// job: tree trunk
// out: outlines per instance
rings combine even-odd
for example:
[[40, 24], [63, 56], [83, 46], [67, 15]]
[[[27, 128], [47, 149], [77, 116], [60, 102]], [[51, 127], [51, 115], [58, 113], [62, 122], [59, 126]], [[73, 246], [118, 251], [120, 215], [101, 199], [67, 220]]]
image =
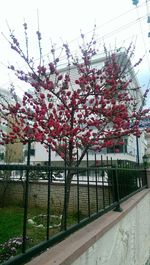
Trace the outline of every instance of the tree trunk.
[[67, 173], [64, 189], [64, 201], [62, 214], [61, 225], [61, 231], [66, 230], [67, 228], [67, 221], [69, 206], [70, 193], [71, 187], [71, 182], [73, 177], [73, 173], [68, 172], [68, 175]]
[[2, 208], [6, 206], [5, 205], [6, 194], [10, 181], [10, 171], [6, 171], [5, 174], [3, 171], [2, 175], [3, 173], [2, 186], [2, 190], [1, 201], [0, 205]]
[[2, 189], [1, 200], [0, 207], [3, 208], [5, 207], [5, 203], [7, 188], [8, 190], [9, 182], [7, 180], [2, 180], [3, 182], [2, 186], [3, 185]]

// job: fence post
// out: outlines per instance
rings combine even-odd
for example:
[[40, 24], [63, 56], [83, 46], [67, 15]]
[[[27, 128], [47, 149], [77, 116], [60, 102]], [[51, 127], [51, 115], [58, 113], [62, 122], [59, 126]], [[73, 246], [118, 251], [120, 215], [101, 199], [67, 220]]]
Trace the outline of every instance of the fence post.
[[146, 172], [147, 184], [147, 188], [150, 188], [150, 168], [146, 168], [145, 170]]
[[90, 190], [89, 175], [89, 155], [87, 150], [86, 156], [87, 162], [86, 160], [87, 164], [87, 179], [88, 193], [88, 213], [89, 219], [91, 214], [90, 205]]
[[79, 167], [78, 163], [79, 161], [78, 162], [79, 158], [78, 148], [77, 150], [77, 210], [78, 218], [77, 216], [78, 220], [78, 223], [80, 223], [80, 200], [79, 185]]
[[48, 197], [47, 206], [47, 226], [46, 237], [48, 241], [49, 238], [49, 234], [50, 218], [50, 195], [51, 183], [52, 179], [51, 164], [51, 148], [49, 144], [48, 149], [48, 194], [47, 199]]
[[95, 166], [94, 164], [95, 168], [95, 172], [96, 184], [96, 209], [98, 214], [98, 205], [99, 207], [98, 202], [98, 187], [97, 183], [98, 185], [97, 181], [98, 175], [97, 165], [97, 161], [96, 152], [95, 155]]
[[28, 146], [27, 161], [27, 166], [26, 177], [25, 188], [24, 203], [24, 213], [23, 228], [23, 239], [22, 248], [22, 252], [25, 253], [26, 247], [26, 236], [27, 224], [27, 220], [28, 204], [28, 196], [29, 190], [28, 192], [29, 188], [29, 172], [30, 160], [31, 144], [31, 140], [28, 141]]
[[64, 165], [65, 173], [64, 171], [65, 182], [65, 186], [64, 193], [65, 191], [64, 197], [65, 195], [64, 202], [64, 215], [63, 219], [64, 217], [63, 224], [63, 228], [66, 232], [67, 228], [67, 205], [68, 207], [67, 202], [67, 196], [68, 190], [67, 191], [68, 187], [67, 171], [67, 151], [65, 147], [65, 158]]
[[120, 212], [124, 211], [123, 210], [120, 206], [119, 189], [118, 180], [118, 173], [116, 165], [113, 169], [113, 184], [114, 188], [113, 186], [114, 192], [114, 201], [117, 202], [117, 206], [115, 207], [114, 211]]

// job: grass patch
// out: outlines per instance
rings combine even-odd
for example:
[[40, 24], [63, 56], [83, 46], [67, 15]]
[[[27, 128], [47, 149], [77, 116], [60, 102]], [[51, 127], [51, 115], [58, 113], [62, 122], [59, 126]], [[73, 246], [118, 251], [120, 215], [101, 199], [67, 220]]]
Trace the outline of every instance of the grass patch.
[[[8, 207], [6, 208], [0, 208], [0, 244], [1, 244], [7, 241], [11, 238], [15, 237], [22, 236], [23, 230], [23, 224], [24, 210], [23, 208], [15, 207]], [[44, 240], [46, 236], [43, 234], [47, 234], [46, 233], [45, 229], [38, 228], [34, 227], [31, 225], [27, 224], [27, 235], [31, 240], [33, 245], [35, 245], [38, 241], [38, 243], [42, 240]], [[41, 213], [43, 211], [39, 208], [32, 208], [34, 209], [29, 209], [28, 218], [32, 218], [32, 217], [37, 215]]]
[[[24, 209], [22, 208], [16, 207], [12, 206], [14, 207], [0, 208], [0, 263], [8, 259], [10, 258], [8, 257], [14, 256], [20, 253], [21, 253], [22, 248], [22, 244], [23, 243], [19, 244], [17, 248], [15, 243], [16, 239], [16, 238], [20, 238], [20, 240], [22, 243], [23, 226]], [[44, 240], [45, 240], [46, 236], [46, 229], [41, 228], [37, 228], [27, 224], [27, 236], [30, 240], [27, 240], [27, 248], [29, 248], [39, 243]], [[30, 213], [28, 214], [28, 218], [36, 215], [37, 214], [41, 213], [41, 209], [29, 209], [32, 214]]]
[[[13, 207], [0, 208], [0, 244], [1, 244], [7, 241], [11, 238], [15, 237], [22, 236], [23, 230], [23, 223], [24, 209], [22, 208], [13, 206]], [[47, 219], [46, 214], [45, 216], [46, 211], [45, 209], [37, 208], [30, 208], [28, 214], [28, 219], [32, 218], [36, 221], [37, 225], [43, 224], [45, 226], [43, 227], [36, 227], [30, 224], [27, 224], [27, 235], [32, 242], [32, 246], [46, 239], [46, 231]], [[77, 223], [77, 214], [73, 213], [75, 214], [70, 214], [67, 219], [67, 223], [68, 227], [73, 224]], [[50, 225], [56, 224], [56, 225], [60, 223], [60, 219], [56, 218], [52, 217]], [[59, 227], [53, 229], [53, 228], [49, 230], [51, 236], [59, 232]], [[80, 220], [84, 218], [83, 217], [80, 213]]]
[[23, 215], [23, 209], [18, 207], [19, 208], [10, 207], [12, 208], [0, 208], [0, 243], [3, 243], [13, 237], [20, 236], [22, 235], [22, 231]]
[[[14, 243], [8, 243], [13, 242], [18, 238], [22, 241], [23, 226], [24, 210], [23, 208], [12, 206], [13, 207], [0, 208], [0, 263], [12, 256], [16, 255], [21, 252], [22, 248], [22, 244], [19, 244], [14, 253], [12, 253], [12, 248], [13, 250]], [[35, 221], [35, 225], [31, 224], [32, 223], [27, 223], [27, 248], [30, 248], [36, 245], [45, 240], [46, 240], [47, 224], [46, 209], [36, 208], [28, 208], [28, 219], [31, 219]], [[60, 232], [60, 224], [61, 220], [53, 215], [50, 219], [49, 238], [50, 237]], [[77, 222], [77, 214], [70, 214], [67, 219], [67, 224], [68, 228]], [[80, 214], [80, 221], [83, 217]], [[53, 217], [53, 221], [52, 218]]]

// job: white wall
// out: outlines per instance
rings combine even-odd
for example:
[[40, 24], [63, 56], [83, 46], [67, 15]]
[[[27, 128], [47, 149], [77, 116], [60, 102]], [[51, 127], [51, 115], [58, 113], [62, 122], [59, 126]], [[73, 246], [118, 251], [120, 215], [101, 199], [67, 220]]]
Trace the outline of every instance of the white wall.
[[[130, 147], [132, 144], [132, 150], [134, 147], [135, 151], [135, 152], [131, 154], [127, 153], [111, 153], [107, 154], [106, 152], [101, 152], [96, 154], [97, 160], [101, 160], [101, 155], [103, 158], [103, 160], [106, 160], [108, 156], [109, 161], [112, 157], [113, 160], [121, 159], [122, 160], [127, 160], [136, 162], [136, 145], [135, 141], [132, 143], [130, 143]], [[37, 142], [33, 143], [32, 144], [32, 148], [35, 149], [35, 156], [31, 156], [31, 161], [34, 162], [41, 162], [48, 161], [48, 153], [44, 147], [44, 146], [39, 143], [35, 143]], [[52, 157], [51, 158], [52, 161], [63, 161], [60, 156], [55, 153], [56, 152], [51, 152]], [[142, 162], [142, 157], [144, 154], [143, 147], [144, 147], [143, 143], [142, 145], [139, 139], [139, 148], [140, 158], [140, 162]], [[95, 158], [94, 152], [89, 152], [89, 160], [94, 160]], [[83, 161], [86, 160], [86, 155], [83, 159]], [[27, 147], [26, 145], [25, 150]], [[26, 158], [25, 159], [26, 161]]]
[[72, 265], [145, 265], [150, 255], [150, 193], [148, 193], [129, 213], [107, 232], [93, 245], [83, 254], [74, 262], [73, 261]]

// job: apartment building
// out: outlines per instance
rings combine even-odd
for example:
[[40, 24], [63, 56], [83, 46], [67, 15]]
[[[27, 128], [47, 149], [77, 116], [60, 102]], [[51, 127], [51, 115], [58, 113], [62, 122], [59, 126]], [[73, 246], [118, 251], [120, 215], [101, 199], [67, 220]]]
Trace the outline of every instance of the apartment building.
[[[133, 136], [135, 135], [127, 136], [123, 137], [124, 145], [115, 145], [110, 148], [105, 148], [100, 152], [97, 153], [97, 159], [100, 160], [102, 155], [104, 160], [112, 158], [114, 160], [118, 160], [116, 159], [123, 160], [132, 161], [140, 163], [142, 163], [142, 158], [145, 153], [146, 153], [147, 147], [147, 142], [145, 133], [144, 130], [140, 137]], [[47, 161], [48, 161], [48, 154], [44, 147], [39, 143], [34, 143], [33, 141], [31, 148], [31, 162], [34, 164], [39, 163], [41, 164]], [[127, 73], [128, 77], [128, 78], [132, 78], [132, 82], [129, 86], [130, 94], [136, 93], [136, 97], [138, 104], [137, 109], [141, 104], [142, 98], [142, 94], [140, 90], [136, 91], [136, 92], [131, 88], [135, 87], [139, 86], [139, 85], [132, 67], [131, 68]], [[105, 61], [105, 57], [99, 57], [101, 58], [96, 58], [92, 63], [94, 67], [99, 69], [103, 66]], [[78, 77], [78, 73], [76, 68], [72, 67], [70, 70], [70, 76], [73, 84]], [[57, 153], [53, 152], [52, 153], [52, 160], [54, 164], [58, 165], [58, 163], [62, 163], [62, 159], [61, 158]], [[123, 53], [119, 54], [118, 59], [122, 63], [122, 67], [126, 62], [127, 60], [127, 56], [125, 52], [124, 51]], [[95, 156], [95, 154], [93, 151], [89, 151], [89, 161], [93, 161]], [[66, 72], [67, 73], [68, 68], [66, 67], [62, 67], [61, 66], [60, 71], [64, 76]], [[24, 151], [25, 157], [25, 161], [26, 159], [26, 155], [27, 153], [26, 146]], [[129, 112], [131, 111], [129, 108]]]
[[[22, 162], [23, 160], [23, 145], [20, 143], [13, 143], [15, 144], [0, 145], [0, 163], [15, 163]], [[4, 104], [4, 100], [3, 97], [5, 97], [9, 103], [14, 101], [10, 92], [7, 90], [0, 88], [0, 102], [1, 100]], [[7, 127], [3, 125], [3, 120], [0, 114], [0, 130], [1, 128], [4, 132], [5, 131], [9, 130], [9, 126], [7, 126]]]

